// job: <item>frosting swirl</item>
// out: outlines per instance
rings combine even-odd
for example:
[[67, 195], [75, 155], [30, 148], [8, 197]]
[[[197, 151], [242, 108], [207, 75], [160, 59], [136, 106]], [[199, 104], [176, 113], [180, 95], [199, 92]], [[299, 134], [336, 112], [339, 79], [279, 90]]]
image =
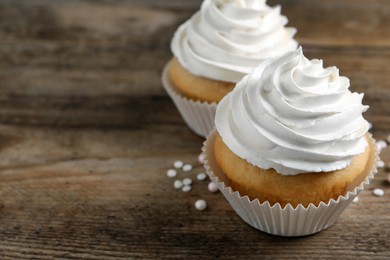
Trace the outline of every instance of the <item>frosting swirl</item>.
[[297, 49], [297, 43], [293, 38], [296, 32], [296, 28], [285, 28], [288, 19], [280, 14], [281, 8], [277, 6], [272, 8], [265, 4], [265, 0], [205, 0], [202, 4], [200, 11], [196, 12], [191, 18], [177, 29], [171, 43], [171, 49], [183, 67], [195, 75], [217, 80], [232, 82], [237, 82], [248, 73], [262, 60], [278, 56], [286, 52]]
[[354, 155], [364, 152], [367, 142], [364, 136], [369, 127], [367, 122], [362, 115], [369, 107], [362, 105], [363, 94], [353, 93], [348, 89], [350, 85], [347, 77], [339, 76], [339, 70], [335, 67], [323, 68], [322, 60], [307, 60], [300, 48], [295, 51], [289, 52], [279, 58], [268, 60], [262, 63], [240, 81], [231, 93], [224, 97], [219, 104], [216, 113], [216, 127], [224, 142], [236, 155], [261, 168], [266, 169], [272, 168], [284, 175], [294, 175], [307, 172], [325, 172], [342, 169], [349, 165]]

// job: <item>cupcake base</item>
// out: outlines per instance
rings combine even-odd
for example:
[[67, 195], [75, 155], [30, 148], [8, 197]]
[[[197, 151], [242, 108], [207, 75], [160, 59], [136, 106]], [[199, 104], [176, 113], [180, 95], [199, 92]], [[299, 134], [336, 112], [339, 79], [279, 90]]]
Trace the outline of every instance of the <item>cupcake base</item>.
[[[202, 149], [205, 160], [204, 165], [206, 172], [217, 186], [239, 216], [248, 224], [257, 229], [270, 234], [284, 236], [303, 236], [313, 234], [323, 230], [334, 224], [337, 219], [345, 209], [365, 186], [369, 184], [377, 171], [376, 165], [378, 161], [377, 152], [376, 150], [372, 169], [365, 179], [359, 186], [343, 195], [338, 197], [337, 200], [332, 199], [326, 203], [322, 202], [317, 206], [311, 204], [305, 208], [302, 204], [294, 208], [290, 203], [283, 207], [278, 203], [271, 206], [268, 201], [260, 203], [258, 199], [250, 200], [248, 196], [242, 196], [238, 191], [234, 191], [228, 184], [228, 180], [226, 176], [222, 171], [216, 161], [214, 155], [214, 145], [216, 130], [213, 130], [207, 138]], [[375, 143], [370, 144], [375, 147]], [[372, 138], [369, 139], [374, 142]]]
[[194, 101], [183, 96], [174, 89], [170, 80], [168, 74], [170, 63], [169, 63], [163, 68], [162, 79], [162, 83], [164, 88], [174, 102], [183, 119], [191, 130], [202, 137], [206, 137], [209, 133], [214, 127], [214, 123], [217, 104], [215, 103], [211, 103], [198, 101]]
[[[215, 140], [214, 156], [219, 166], [229, 180], [229, 184], [233, 190], [238, 190], [241, 194], [245, 194], [251, 199], [259, 199], [260, 202], [268, 201], [272, 205], [279, 202], [282, 206], [290, 204], [294, 207], [301, 204], [305, 207], [312, 203], [317, 206], [321, 201], [326, 203], [331, 198], [335, 199], [358, 186], [367, 176], [372, 167], [374, 149], [371, 145], [367, 145], [364, 152], [353, 157], [350, 165], [342, 169], [328, 172], [308, 172], [304, 174], [292, 175], [285, 176], [277, 172], [273, 169], [262, 169], [255, 166], [233, 153], [223, 141], [221, 136], [217, 132]], [[363, 137], [369, 142], [369, 135]]]
[[234, 89], [236, 83], [217, 80], [195, 75], [190, 72], [181, 65], [177, 58], [173, 57], [169, 63], [169, 77], [173, 86], [176, 91], [180, 93], [184, 96], [192, 100], [197, 101], [197, 100], [210, 103], [217, 103], [225, 96]]

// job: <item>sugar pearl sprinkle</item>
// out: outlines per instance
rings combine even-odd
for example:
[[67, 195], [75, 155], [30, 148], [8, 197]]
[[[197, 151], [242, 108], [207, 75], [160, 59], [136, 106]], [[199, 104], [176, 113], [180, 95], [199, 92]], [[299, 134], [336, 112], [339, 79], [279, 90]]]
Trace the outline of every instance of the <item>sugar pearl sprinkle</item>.
[[178, 169], [183, 167], [183, 162], [181, 161], [175, 161], [173, 165], [174, 167]]
[[372, 191], [373, 195], [378, 196], [376, 197], [380, 197], [384, 196], [384, 191], [381, 189], [377, 188]]
[[192, 184], [192, 179], [188, 178], [186, 178], [182, 180], [182, 183], [186, 186], [188, 186]]
[[205, 159], [203, 154], [201, 154], [203, 153], [199, 154], [198, 158], [198, 162], [201, 164], [205, 163], [204, 162], [204, 158]]
[[183, 171], [187, 172], [191, 171], [193, 167], [192, 166], [191, 164], [185, 164], [183, 167]]
[[197, 180], [202, 181], [204, 181], [207, 177], [208, 176], [204, 173], [201, 173], [197, 174]]
[[188, 192], [191, 191], [192, 187], [188, 185], [186, 185], [182, 187], [182, 191], [184, 192]]
[[183, 184], [181, 180], [175, 180], [174, 183], [174, 187], [175, 189], [179, 189], [183, 187]]
[[167, 176], [171, 178], [173, 178], [177, 176], [177, 171], [173, 169], [169, 169], [167, 172]]
[[218, 190], [218, 188], [214, 182], [210, 182], [208, 185], [208, 190], [213, 193], [217, 192]]
[[357, 198], [356, 196], [353, 200], [354, 203], [357, 203], [359, 200], [358, 196]]
[[376, 145], [381, 149], [383, 149], [387, 147], [387, 142], [383, 140], [380, 140], [376, 142]]
[[377, 162], [377, 167], [380, 168], [386, 167], [385, 166], [385, 165], [384, 161], [380, 160]]
[[201, 199], [200, 199], [196, 201], [195, 204], [195, 208], [200, 211], [202, 211], [206, 209], [207, 205], [206, 201]]

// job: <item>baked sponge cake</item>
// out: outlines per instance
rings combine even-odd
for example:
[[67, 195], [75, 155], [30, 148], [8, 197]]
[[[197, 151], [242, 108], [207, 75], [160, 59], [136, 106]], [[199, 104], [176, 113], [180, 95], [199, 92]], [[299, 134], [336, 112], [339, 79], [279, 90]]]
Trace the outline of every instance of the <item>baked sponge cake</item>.
[[170, 63], [169, 76], [177, 91], [188, 98], [192, 100], [200, 101], [204, 101], [210, 103], [216, 102], [217, 103], [235, 87], [235, 83], [218, 80], [215, 80], [200, 76], [196, 76], [192, 74], [181, 65], [177, 58], [173, 58]]
[[272, 205], [278, 203], [283, 207], [289, 204], [296, 208], [299, 204], [306, 207], [311, 204], [318, 206], [321, 202], [326, 203], [343, 195], [357, 187], [371, 172], [374, 166], [376, 153], [371, 136], [368, 132], [369, 126], [362, 114], [369, 107], [362, 105], [363, 94], [353, 93], [349, 90], [349, 79], [339, 75], [339, 70], [335, 67], [324, 68], [321, 60], [307, 60], [301, 48], [274, 59], [263, 62], [239, 82], [232, 92], [222, 99], [218, 106], [215, 120], [217, 133], [214, 144], [214, 154], [216, 162], [228, 179], [228, 184], [242, 196], [247, 195], [251, 200], [258, 199], [261, 203], [267, 201]]
[[340, 170], [328, 172], [310, 173], [286, 176], [280, 174], [273, 169], [265, 170], [250, 164], [233, 153], [223, 142], [218, 134], [215, 140], [215, 154], [217, 161], [223, 172], [227, 175], [230, 185], [234, 191], [239, 191], [241, 195], [246, 195], [252, 200], [257, 199], [261, 202], [267, 201], [272, 205], [278, 203], [283, 207], [290, 203], [294, 207], [302, 204], [305, 208], [311, 203], [318, 206], [320, 202], [326, 203], [331, 199], [337, 200], [340, 195], [344, 195], [347, 191], [351, 191], [361, 183], [366, 178], [372, 167], [373, 161], [373, 147], [367, 146], [364, 153], [355, 156], [348, 167]]
[[280, 14], [281, 6], [269, 7], [264, 0], [255, 1], [251, 0], [205, 0], [202, 4], [200, 10], [177, 29], [171, 43], [171, 49], [174, 55], [168, 71], [170, 80], [175, 90], [182, 95], [192, 100], [218, 103], [224, 96], [232, 90], [237, 82], [248, 73], [260, 62], [267, 59], [276, 57], [288, 51], [294, 50], [299, 46], [293, 38], [297, 29], [286, 27], [288, 19]]

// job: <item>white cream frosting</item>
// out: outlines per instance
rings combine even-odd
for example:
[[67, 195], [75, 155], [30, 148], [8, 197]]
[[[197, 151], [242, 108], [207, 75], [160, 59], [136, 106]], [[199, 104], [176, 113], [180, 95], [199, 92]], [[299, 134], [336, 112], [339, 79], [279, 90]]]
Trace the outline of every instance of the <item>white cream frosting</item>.
[[339, 76], [339, 70], [335, 67], [323, 68], [322, 60], [308, 60], [299, 48], [280, 57], [263, 62], [237, 84], [233, 91], [223, 98], [218, 106], [216, 114], [216, 127], [224, 142], [232, 152], [256, 166], [265, 169], [273, 168], [282, 175], [294, 175], [307, 172], [325, 172], [342, 169], [349, 165], [353, 156], [364, 152], [367, 142], [364, 136], [370, 126], [362, 115], [369, 107], [362, 105], [363, 94], [353, 93], [348, 89], [350, 85], [348, 77]]
[[263, 60], [281, 55], [288, 51], [295, 50], [299, 44], [292, 38], [296, 32], [296, 28], [285, 28], [288, 19], [280, 14], [281, 6], [271, 7], [267, 6], [264, 0], [205, 0], [202, 4], [201, 9], [177, 29], [171, 43], [171, 49], [183, 67], [195, 75], [217, 80], [232, 82], [237, 82]]

